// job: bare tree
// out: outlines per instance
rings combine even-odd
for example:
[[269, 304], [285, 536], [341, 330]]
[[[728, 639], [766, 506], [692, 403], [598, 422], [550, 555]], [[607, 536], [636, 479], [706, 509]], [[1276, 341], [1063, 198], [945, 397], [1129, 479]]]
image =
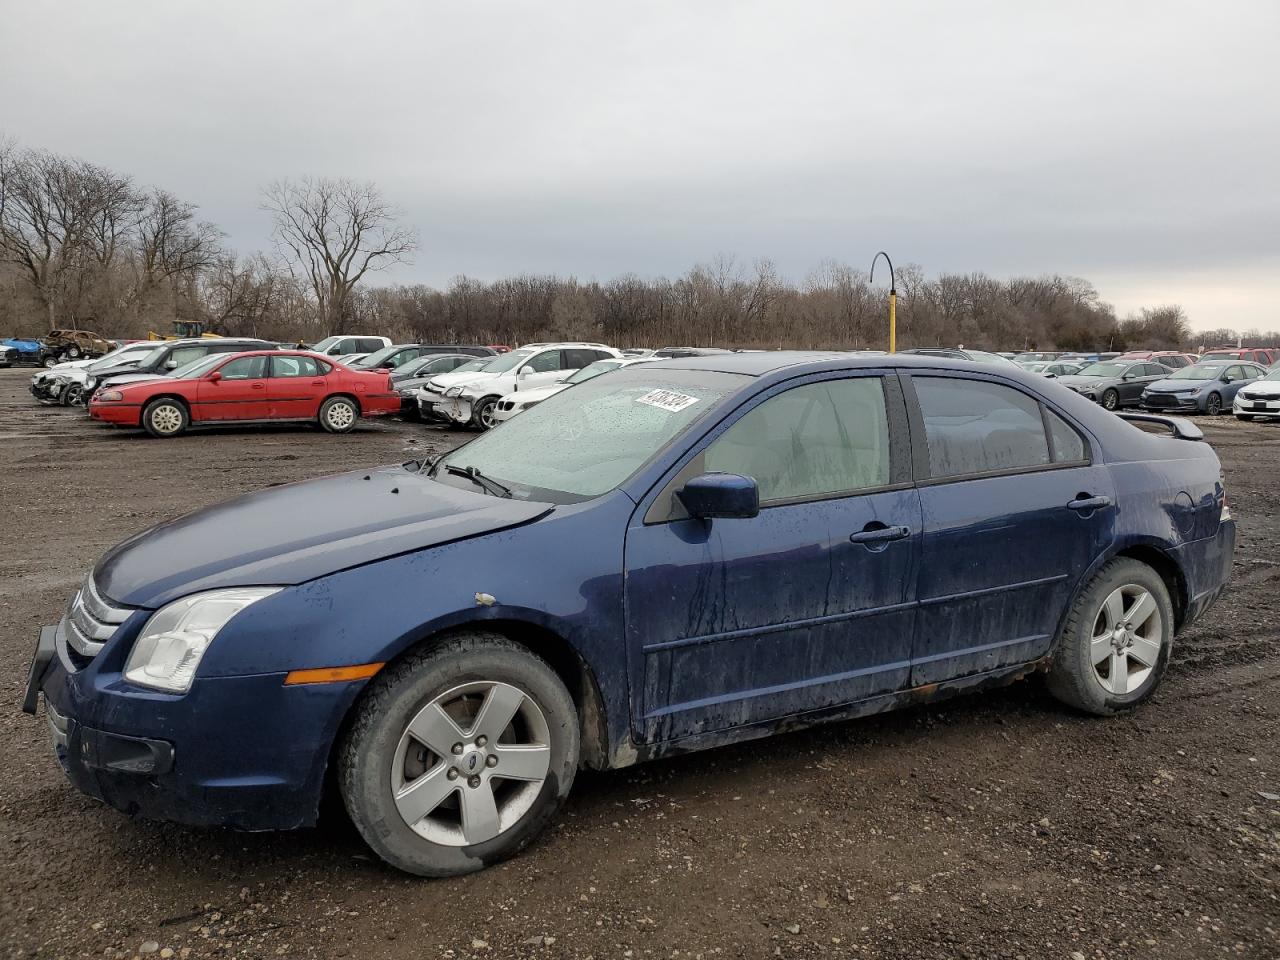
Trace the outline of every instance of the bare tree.
[[77, 304], [86, 284], [86, 262], [108, 265], [130, 210], [137, 203], [129, 180], [96, 165], [42, 151], [19, 151], [11, 143], [0, 149], [0, 261], [15, 264], [29, 284], [51, 328], [56, 326], [61, 301], [71, 300]]
[[417, 244], [415, 231], [397, 224], [397, 214], [373, 183], [357, 183], [349, 179], [306, 178], [298, 182], [280, 181], [273, 184], [264, 193], [264, 208], [273, 214], [275, 221], [274, 237], [279, 251], [292, 266], [303, 273], [316, 298], [325, 330], [330, 333], [341, 333], [350, 314], [352, 292], [366, 274], [406, 260]]

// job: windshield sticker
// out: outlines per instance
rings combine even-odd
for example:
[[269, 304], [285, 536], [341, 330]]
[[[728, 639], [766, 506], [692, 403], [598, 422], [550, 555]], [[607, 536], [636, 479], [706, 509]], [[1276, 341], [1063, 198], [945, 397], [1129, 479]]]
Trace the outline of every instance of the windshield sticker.
[[656, 389], [636, 398], [636, 402], [659, 408], [669, 412], [677, 412], [697, 403], [699, 398], [668, 390]]

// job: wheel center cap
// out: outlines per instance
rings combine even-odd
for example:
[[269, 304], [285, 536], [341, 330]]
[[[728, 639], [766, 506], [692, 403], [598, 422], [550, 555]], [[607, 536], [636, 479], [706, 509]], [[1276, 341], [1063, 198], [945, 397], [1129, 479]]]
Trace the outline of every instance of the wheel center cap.
[[464, 776], [476, 776], [485, 769], [485, 751], [473, 746], [464, 751], [458, 759], [457, 767]]

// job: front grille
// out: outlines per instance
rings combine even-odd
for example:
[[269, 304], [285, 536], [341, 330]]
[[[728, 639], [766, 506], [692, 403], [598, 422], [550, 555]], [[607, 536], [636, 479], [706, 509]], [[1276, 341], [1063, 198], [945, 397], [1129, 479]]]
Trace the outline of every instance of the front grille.
[[1181, 400], [1178, 396], [1171, 394], [1149, 394], [1143, 399], [1148, 407], [1175, 407], [1180, 405]]
[[133, 611], [129, 609], [115, 606], [103, 599], [98, 592], [91, 573], [86, 579], [72, 601], [65, 620], [65, 635], [70, 651], [87, 661], [97, 655], [105, 644]]
[[497, 408], [504, 411], [508, 411], [514, 408], [515, 404], [511, 401], [500, 401]]

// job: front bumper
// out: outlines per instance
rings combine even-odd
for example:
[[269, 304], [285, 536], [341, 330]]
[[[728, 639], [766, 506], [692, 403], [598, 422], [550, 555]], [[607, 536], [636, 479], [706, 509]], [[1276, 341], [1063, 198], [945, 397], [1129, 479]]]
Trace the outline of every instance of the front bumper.
[[1276, 417], [1280, 417], [1280, 397], [1273, 398], [1269, 397], [1253, 399], [1243, 396], [1243, 391], [1235, 396], [1233, 407], [1233, 413], [1237, 415], [1246, 415]]
[[1144, 394], [1139, 402], [1142, 409], [1154, 412], [1200, 412], [1200, 398], [1193, 394], [1175, 394], [1159, 393], [1157, 394]]
[[227, 826], [248, 830], [287, 829], [311, 825], [316, 821], [330, 748], [342, 719], [365, 682], [284, 686], [284, 673], [197, 679], [185, 695], [164, 694], [127, 684], [119, 674], [133, 639], [149, 615], [144, 611], [125, 623], [97, 656], [79, 668], [67, 649], [64, 623], [42, 629], [24, 706], [43, 700], [55, 756], [73, 786], [127, 814], [200, 826]]
[[135, 404], [113, 403], [96, 403], [90, 402], [88, 406], [89, 413], [92, 418], [107, 423], [122, 425], [137, 426], [141, 424], [141, 408]]
[[464, 397], [455, 397], [443, 400], [437, 408], [437, 415], [442, 415], [452, 423], [460, 425], [471, 424], [473, 407], [471, 399]]

